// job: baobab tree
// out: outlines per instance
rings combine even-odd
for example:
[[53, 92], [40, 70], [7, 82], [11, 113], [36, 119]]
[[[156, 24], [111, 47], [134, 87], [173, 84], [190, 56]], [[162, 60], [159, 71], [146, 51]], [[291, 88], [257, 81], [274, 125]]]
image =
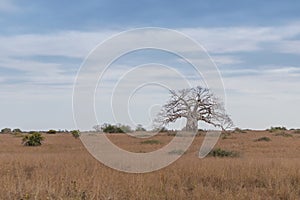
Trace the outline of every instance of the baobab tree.
[[157, 123], [161, 126], [167, 125], [167, 124], [175, 121], [180, 118], [186, 118], [187, 120], [184, 130], [189, 131], [194, 131], [198, 130], [198, 121], [202, 121], [224, 130], [232, 127], [233, 123], [229, 116], [226, 113], [224, 108], [223, 103], [218, 100], [209, 89], [198, 86], [197, 87], [179, 90], [178, 91], [170, 90], [171, 97], [169, 101], [164, 105], [159, 113], [155, 123]]

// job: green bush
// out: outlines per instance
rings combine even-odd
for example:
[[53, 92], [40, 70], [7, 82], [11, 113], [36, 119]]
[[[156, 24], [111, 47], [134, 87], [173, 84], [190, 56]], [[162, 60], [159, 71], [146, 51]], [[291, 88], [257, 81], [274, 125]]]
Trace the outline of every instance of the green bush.
[[279, 133], [275, 133], [274, 136], [278, 136], [289, 137], [293, 137], [293, 135], [286, 133], [283, 131]]
[[78, 130], [72, 130], [71, 133], [73, 137], [77, 139], [78, 138], [80, 137], [80, 131]]
[[36, 133], [36, 131], [30, 131], [27, 133], [32, 134]]
[[127, 125], [118, 124], [115, 126], [123, 131], [124, 132], [119, 132], [122, 133], [128, 133], [132, 132], [132, 131], [131, 127]]
[[13, 135], [16, 137], [22, 137], [23, 136], [22, 133], [21, 129], [17, 128], [15, 129], [13, 129], [11, 133]]
[[124, 131], [119, 127], [115, 125], [107, 124], [106, 124], [102, 127], [102, 131], [106, 133], [124, 133]]
[[101, 130], [102, 131], [106, 133], [121, 133], [132, 132], [132, 130], [130, 126], [126, 125], [119, 124], [115, 125], [110, 124], [106, 123], [104, 124], [99, 128], [99, 125], [94, 126], [94, 129], [97, 131]]
[[238, 155], [238, 153], [233, 151], [229, 151], [218, 148], [213, 150], [209, 153], [209, 156], [218, 157], [237, 157]]
[[287, 130], [286, 127], [282, 127], [284, 126], [280, 127], [279, 126], [277, 127], [271, 127], [270, 129], [266, 129], [270, 132], [282, 131], [286, 131]]
[[12, 132], [15, 133], [22, 133], [21, 129], [17, 128], [15, 128], [15, 130], [14, 128]]
[[262, 141], [267, 141], [267, 142], [272, 140], [268, 137], [262, 137], [260, 138], [253, 140], [257, 142]]
[[162, 143], [158, 140], [144, 140], [146, 141], [142, 141], [141, 144], [158, 144]]
[[47, 134], [56, 134], [58, 132], [55, 130], [52, 129], [48, 130]]
[[5, 128], [1, 130], [1, 133], [6, 134], [8, 134], [12, 132], [10, 128]]
[[41, 133], [36, 132], [28, 135], [23, 136], [23, 138], [22, 143], [26, 146], [39, 146], [41, 145], [43, 140], [44, 140], [44, 138], [41, 134]]

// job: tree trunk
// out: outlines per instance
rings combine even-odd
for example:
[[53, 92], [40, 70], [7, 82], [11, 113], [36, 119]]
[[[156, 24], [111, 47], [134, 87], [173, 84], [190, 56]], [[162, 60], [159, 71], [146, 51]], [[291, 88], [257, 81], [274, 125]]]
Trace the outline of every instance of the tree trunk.
[[197, 131], [198, 129], [198, 123], [197, 119], [191, 116], [187, 117], [187, 123], [186, 121], [185, 131]]

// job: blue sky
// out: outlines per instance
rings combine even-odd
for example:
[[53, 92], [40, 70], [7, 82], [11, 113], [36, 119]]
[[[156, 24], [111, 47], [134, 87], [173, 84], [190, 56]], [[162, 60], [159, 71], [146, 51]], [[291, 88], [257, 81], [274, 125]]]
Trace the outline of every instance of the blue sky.
[[130, 1], [100, 1], [92, 0], [88, 2], [80, 0], [73, 3], [65, 0], [59, 1], [40, 1], [34, 0], [29, 2], [4, 0], [1, 4], [1, 27], [7, 27], [0, 32], [8, 34], [33, 33], [46, 33], [55, 31], [70, 30], [90, 30], [110, 28], [121, 28], [147, 26], [159, 26], [171, 28], [196, 27], [233, 26], [246, 26], [281, 25], [293, 21], [297, 21], [300, 4], [298, 0], [290, 1], [241, 1], [237, 0], [219, 1], [187, 1], [183, 2], [179, 0], [167, 1], [152, 0]]
[[[300, 123], [298, 119], [300, 95], [300, 64], [300, 1], [181, 1], [177, 0], [171, 1], [146, 0], [136, 1], [57, 1], [29, 1], [1, 0], [0, 5], [0, 73], [0, 109], [2, 113], [0, 117], [0, 128], [8, 127], [26, 129], [71, 129], [75, 128], [72, 115], [72, 88], [77, 71], [84, 59], [95, 46], [112, 35], [128, 29], [151, 26], [175, 29], [193, 38], [205, 47], [218, 66], [222, 74], [227, 96], [226, 107], [236, 126], [243, 128], [263, 129], [272, 126], [281, 125], [289, 127], [300, 127]], [[105, 118], [101, 115], [100, 122], [111, 122], [111, 118]], [[137, 55], [131, 59], [139, 60], [141, 56]], [[140, 116], [140, 112], [135, 115]]]

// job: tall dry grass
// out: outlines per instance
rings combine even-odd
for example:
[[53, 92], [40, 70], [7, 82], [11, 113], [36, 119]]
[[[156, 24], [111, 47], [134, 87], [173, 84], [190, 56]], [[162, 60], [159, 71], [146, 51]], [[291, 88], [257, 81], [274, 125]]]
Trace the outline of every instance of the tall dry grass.
[[[170, 166], [159, 171], [145, 174], [128, 174], [116, 171], [106, 167], [97, 161], [85, 150], [80, 141], [67, 134], [47, 135], [44, 144], [39, 147], [25, 147], [21, 145], [21, 138], [10, 135], [0, 135], [0, 199], [81, 199], [209, 199], [300, 199], [300, 138], [296, 135], [292, 137], [285, 137], [275, 136], [267, 132], [252, 132], [240, 134], [233, 134], [225, 139], [220, 139], [216, 147], [240, 152], [240, 156], [236, 158], [218, 158], [208, 157], [204, 159], [198, 159], [197, 154], [203, 138], [198, 136], [186, 154]], [[111, 140], [122, 148], [137, 152], [147, 152], [164, 145], [173, 138], [169, 136], [156, 136], [154, 140], [159, 140], [161, 144], [143, 144], [140, 140], [131, 138], [124, 135], [110, 135]], [[254, 142], [255, 139], [266, 135], [271, 138], [271, 142]]]

